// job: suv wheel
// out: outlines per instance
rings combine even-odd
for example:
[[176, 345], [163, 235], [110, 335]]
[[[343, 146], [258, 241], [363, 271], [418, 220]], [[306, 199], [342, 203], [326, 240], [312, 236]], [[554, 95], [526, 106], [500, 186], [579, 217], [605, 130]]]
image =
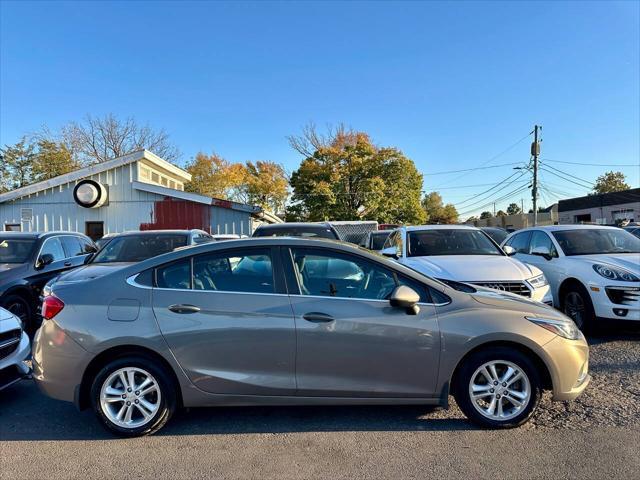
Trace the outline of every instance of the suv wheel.
[[572, 319], [578, 328], [584, 332], [588, 332], [593, 326], [595, 318], [594, 308], [589, 295], [585, 288], [580, 285], [573, 285], [566, 290], [562, 299], [562, 309], [564, 313]]
[[541, 397], [542, 391], [540, 377], [533, 362], [524, 354], [514, 349], [500, 347], [472, 354], [462, 366], [457, 377], [455, 388], [455, 399], [464, 414], [473, 422], [483, 427], [496, 428], [512, 428], [526, 423], [536, 409]]
[[163, 369], [159, 367], [149, 358], [142, 356], [131, 356], [117, 359], [102, 368], [95, 378], [91, 390], [92, 407], [103, 425], [109, 430], [117, 435], [130, 437], [146, 435], [156, 432], [169, 420], [176, 407], [176, 398], [175, 387], [171, 379]]
[[32, 323], [32, 309], [28, 301], [20, 295], [11, 294], [2, 299], [0, 305], [11, 313], [18, 317], [21, 321], [24, 329], [31, 335]]

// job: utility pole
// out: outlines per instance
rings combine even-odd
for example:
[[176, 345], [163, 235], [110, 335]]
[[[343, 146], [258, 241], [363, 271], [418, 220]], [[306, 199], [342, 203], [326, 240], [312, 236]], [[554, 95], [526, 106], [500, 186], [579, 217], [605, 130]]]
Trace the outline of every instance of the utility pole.
[[534, 141], [531, 146], [531, 154], [533, 157], [533, 177], [532, 192], [533, 214], [533, 226], [537, 226], [537, 200], [538, 178], [538, 157], [540, 153], [540, 145], [538, 141], [538, 132], [542, 127], [535, 125], [534, 128]]

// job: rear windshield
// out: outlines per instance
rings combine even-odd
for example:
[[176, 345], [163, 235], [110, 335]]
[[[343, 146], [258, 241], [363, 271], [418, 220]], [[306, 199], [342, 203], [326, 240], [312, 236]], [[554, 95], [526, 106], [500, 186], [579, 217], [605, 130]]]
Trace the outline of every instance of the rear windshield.
[[0, 237], [0, 264], [18, 264], [26, 262], [30, 257], [36, 242], [35, 239], [15, 238]]
[[334, 231], [327, 227], [323, 226], [291, 226], [293, 227], [267, 228], [269, 227], [258, 228], [253, 235], [254, 237], [285, 236], [314, 238], [338, 239]]
[[621, 229], [577, 229], [573, 230], [554, 231], [553, 235], [556, 239], [565, 255], [570, 256], [578, 255], [601, 254], [636, 253], [640, 253], [640, 238], [636, 237], [628, 232]]
[[187, 245], [187, 236], [178, 234], [165, 235], [130, 235], [113, 238], [96, 254], [91, 263], [138, 262], [159, 255], [173, 251], [175, 248], [182, 247]]

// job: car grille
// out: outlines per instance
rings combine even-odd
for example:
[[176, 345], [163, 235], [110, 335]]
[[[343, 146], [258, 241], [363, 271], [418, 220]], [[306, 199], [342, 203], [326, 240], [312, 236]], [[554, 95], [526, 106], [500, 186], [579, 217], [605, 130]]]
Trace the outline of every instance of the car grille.
[[20, 329], [15, 329], [6, 332], [0, 333], [0, 359], [6, 358], [8, 356], [16, 350], [20, 342], [22, 333]]
[[605, 289], [608, 297], [612, 303], [624, 305], [630, 305], [636, 302], [640, 299], [640, 287], [606, 287]]
[[480, 286], [484, 287], [517, 294], [526, 297], [531, 297], [531, 291], [524, 282], [467, 282]]

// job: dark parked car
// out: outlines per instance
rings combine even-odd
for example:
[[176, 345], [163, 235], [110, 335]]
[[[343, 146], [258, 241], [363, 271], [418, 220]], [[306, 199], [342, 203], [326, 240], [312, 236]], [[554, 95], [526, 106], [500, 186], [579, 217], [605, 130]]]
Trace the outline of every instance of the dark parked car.
[[369, 232], [363, 246], [368, 249], [374, 251], [381, 251], [383, 248], [386, 240], [392, 232], [392, 230], [379, 230], [377, 231]]
[[497, 227], [481, 227], [480, 229], [499, 245], [504, 241], [509, 234], [507, 230]]
[[340, 236], [336, 229], [328, 223], [324, 222], [316, 223], [306, 223], [302, 222], [298, 223], [291, 222], [287, 223], [263, 225], [254, 230], [252, 237], [266, 237], [275, 236], [279, 237], [283, 236], [313, 238], [324, 238], [328, 239], [341, 240]]
[[82, 234], [73, 232], [51, 232], [43, 233], [1, 232], [0, 237], [0, 306], [19, 317], [30, 334], [38, 327], [39, 299], [42, 289], [47, 282], [61, 273], [79, 266], [85, 262], [87, 255], [95, 252], [97, 248], [90, 238]]
[[191, 229], [193, 230], [162, 230], [132, 231], [114, 235], [108, 238], [99, 251], [80, 268], [61, 276], [48, 284], [47, 289], [59, 280], [70, 281], [81, 281], [96, 278], [124, 267], [180, 248], [214, 241], [212, 236], [203, 230]]
[[622, 228], [635, 236], [640, 238], [640, 225], [634, 225], [632, 226], [628, 226]]

